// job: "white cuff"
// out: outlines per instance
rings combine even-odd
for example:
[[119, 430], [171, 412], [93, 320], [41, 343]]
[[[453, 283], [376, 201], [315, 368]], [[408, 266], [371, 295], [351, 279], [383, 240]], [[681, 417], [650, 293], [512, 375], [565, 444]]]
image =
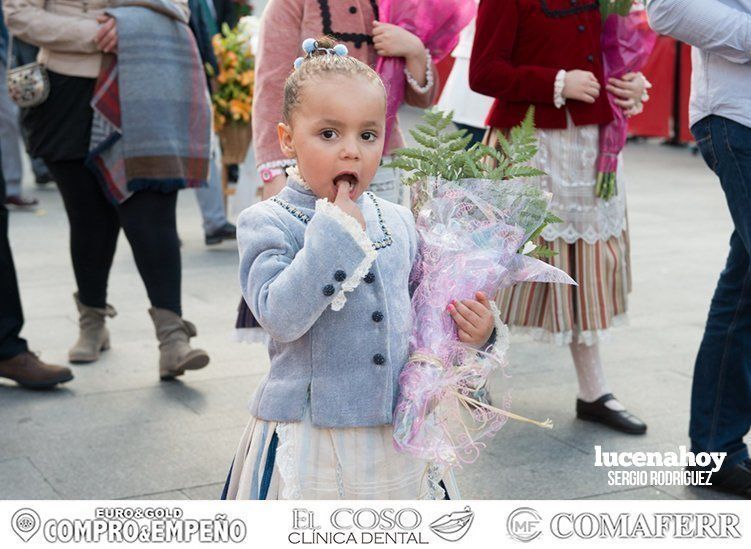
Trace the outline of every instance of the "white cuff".
[[434, 82], [434, 77], [432, 69], [432, 58], [430, 53], [426, 48], [426, 84], [422, 87], [405, 66], [404, 73], [409, 84], [417, 93], [424, 94], [432, 89]]
[[554, 85], [554, 94], [553, 96], [555, 108], [559, 109], [565, 105], [566, 101], [565, 97], [563, 97], [563, 93], [565, 82], [566, 71], [561, 68], [556, 75]]
[[645, 86], [641, 99], [642, 104], [643, 103], [648, 101], [650, 97], [648, 91], [653, 87], [650, 81], [640, 72], [636, 73], [644, 80]]
[[260, 173], [263, 169], [283, 168], [296, 165], [297, 161], [294, 159], [281, 159], [279, 160], [271, 161], [263, 163], [257, 166], [257, 171]]
[[346, 213], [336, 205], [323, 198], [316, 201], [315, 211], [317, 215], [324, 215], [330, 217], [349, 233], [365, 254], [363, 259], [353, 272], [342, 284], [340, 292], [335, 296], [331, 304], [331, 310], [336, 311], [341, 310], [346, 302], [345, 292], [352, 292], [367, 274], [376, 258], [377, 254], [372, 242], [356, 219]]

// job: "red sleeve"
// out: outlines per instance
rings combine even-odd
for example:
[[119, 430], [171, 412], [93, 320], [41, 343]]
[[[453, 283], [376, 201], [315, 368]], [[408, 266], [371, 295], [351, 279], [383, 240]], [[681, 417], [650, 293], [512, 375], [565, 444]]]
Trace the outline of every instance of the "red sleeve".
[[469, 77], [470, 88], [481, 94], [509, 101], [527, 102], [542, 104], [554, 104], [554, 82], [558, 69], [529, 65], [513, 65], [511, 61], [518, 26], [521, 18], [518, 0], [480, 0], [476, 24], [476, 30], [470, 62]]

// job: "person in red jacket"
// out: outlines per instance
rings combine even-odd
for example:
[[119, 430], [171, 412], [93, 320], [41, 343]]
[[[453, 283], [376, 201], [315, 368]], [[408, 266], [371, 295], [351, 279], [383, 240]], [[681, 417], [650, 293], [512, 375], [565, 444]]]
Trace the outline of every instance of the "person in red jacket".
[[616, 95], [619, 106], [629, 113], [638, 110], [646, 83], [641, 75], [631, 73], [604, 83], [601, 50], [601, 18], [598, 0], [481, 0], [469, 72], [470, 86], [476, 92], [496, 98], [487, 120], [491, 130], [486, 136], [486, 143], [495, 144], [495, 129], [506, 130], [521, 122], [530, 106], [534, 106], [539, 149], [533, 164], [548, 175], [527, 180], [553, 193], [552, 210], [563, 222], [546, 227], [539, 242], [556, 252], [549, 262], [567, 272], [578, 282], [578, 286], [527, 283], [501, 291], [496, 300], [507, 324], [533, 332], [538, 338], [570, 346], [579, 384], [576, 406], [578, 418], [599, 422], [626, 433], [645, 434], [647, 425], [624, 408], [606, 386], [598, 345], [618, 322], [625, 319], [631, 280], [625, 194], [621, 164], [618, 171], [619, 194], [605, 201], [595, 193], [597, 169], [599, 126], [613, 119], [605, 90]]

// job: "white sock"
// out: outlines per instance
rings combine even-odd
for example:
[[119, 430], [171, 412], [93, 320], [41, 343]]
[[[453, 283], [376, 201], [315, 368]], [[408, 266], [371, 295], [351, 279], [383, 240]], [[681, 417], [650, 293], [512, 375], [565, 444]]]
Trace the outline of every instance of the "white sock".
[[[579, 388], [578, 398], [586, 402], [593, 402], [610, 392], [606, 382], [599, 351], [598, 344], [588, 346], [575, 340], [570, 345], [571, 352], [578, 380]], [[609, 408], [618, 411], [625, 410], [624, 406], [614, 398], [604, 404]]]

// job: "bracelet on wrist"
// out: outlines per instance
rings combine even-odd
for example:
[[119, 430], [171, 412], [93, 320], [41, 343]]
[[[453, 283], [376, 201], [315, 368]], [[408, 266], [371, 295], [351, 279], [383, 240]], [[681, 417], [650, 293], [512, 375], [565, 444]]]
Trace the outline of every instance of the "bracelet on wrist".
[[405, 66], [404, 71], [408, 84], [418, 93], [423, 94], [427, 93], [433, 86], [434, 82], [434, 78], [432, 68], [432, 58], [430, 53], [426, 48], [425, 52], [426, 58], [426, 82], [424, 86], [421, 86]]

